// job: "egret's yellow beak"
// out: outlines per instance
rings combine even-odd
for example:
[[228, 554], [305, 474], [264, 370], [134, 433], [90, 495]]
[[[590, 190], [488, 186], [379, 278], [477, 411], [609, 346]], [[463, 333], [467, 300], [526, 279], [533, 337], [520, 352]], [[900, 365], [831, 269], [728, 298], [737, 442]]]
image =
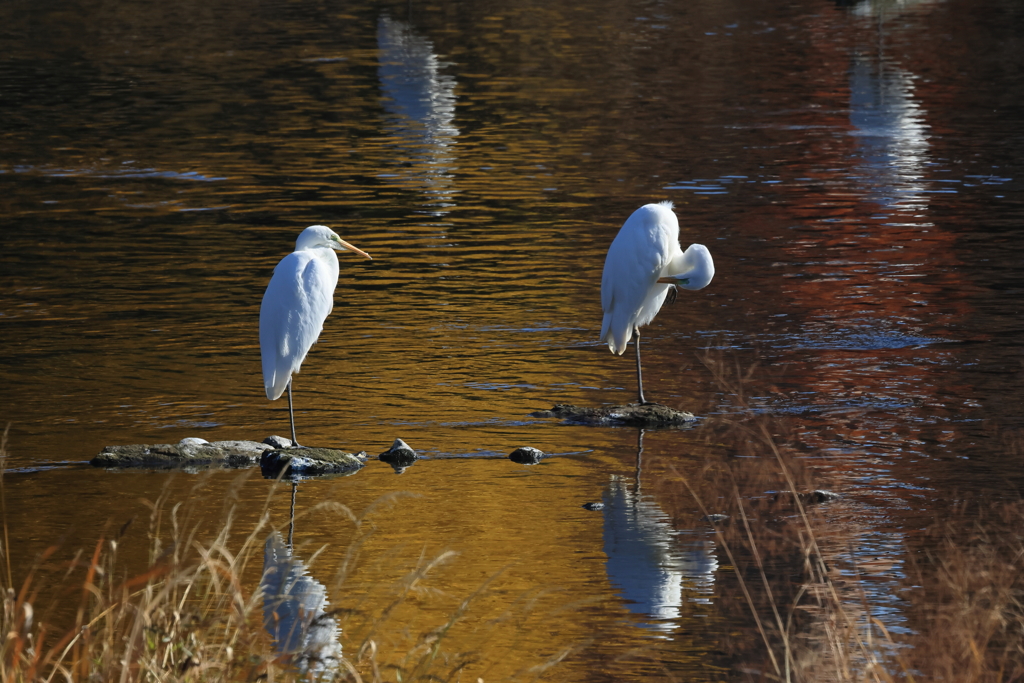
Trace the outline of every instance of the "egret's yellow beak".
[[667, 277], [662, 277], [657, 280], [658, 283], [677, 285], [683, 285], [688, 284], [688, 278], [681, 278], [666, 276]]
[[372, 257], [367, 253], [361, 250], [342, 239], [338, 238], [338, 242], [342, 248], [346, 249], [366, 258], [372, 260]]

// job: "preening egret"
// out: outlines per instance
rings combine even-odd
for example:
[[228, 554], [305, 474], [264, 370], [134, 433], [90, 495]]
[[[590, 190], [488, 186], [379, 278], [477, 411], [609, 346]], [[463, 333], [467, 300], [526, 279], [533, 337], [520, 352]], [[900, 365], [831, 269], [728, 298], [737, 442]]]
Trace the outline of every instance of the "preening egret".
[[684, 252], [680, 249], [678, 221], [671, 202], [666, 201], [656, 204], [648, 204], [636, 210], [626, 221], [611, 244], [606, 259], [602, 278], [601, 297], [604, 314], [600, 339], [617, 355], [623, 354], [632, 336], [637, 335], [635, 340], [639, 404], [646, 403], [643, 395], [639, 327], [646, 325], [656, 316], [673, 286], [697, 291], [708, 285], [714, 276], [714, 265], [709, 250], [703, 245], [693, 244]]
[[339, 263], [335, 251], [348, 250], [370, 259], [368, 254], [341, 239], [334, 231], [324, 225], [314, 225], [305, 229], [298, 237], [295, 250], [281, 260], [275, 269], [262, 301], [260, 312], [260, 342], [265, 389], [268, 399], [277, 400], [287, 388], [293, 447], [298, 447], [292, 403], [292, 374], [299, 372], [302, 363], [311, 347], [317, 340], [326, 318], [333, 308], [333, 296], [339, 274]]

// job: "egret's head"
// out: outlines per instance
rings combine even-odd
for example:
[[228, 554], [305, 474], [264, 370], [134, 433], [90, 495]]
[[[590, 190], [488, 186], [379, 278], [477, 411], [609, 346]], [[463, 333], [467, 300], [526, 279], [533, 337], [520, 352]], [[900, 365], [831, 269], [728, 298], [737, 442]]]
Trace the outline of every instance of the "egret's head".
[[340, 238], [336, 233], [327, 226], [319, 225], [307, 227], [299, 236], [296, 243], [296, 251], [320, 247], [327, 247], [338, 251], [347, 250], [372, 260], [369, 254], [359, 249]]
[[685, 272], [674, 275], [659, 278], [657, 282], [665, 284], [673, 284], [684, 289], [693, 290], [703, 289], [711, 282], [715, 273], [715, 266], [709, 250], [702, 244], [693, 244], [684, 252], [682, 260], [686, 267]]

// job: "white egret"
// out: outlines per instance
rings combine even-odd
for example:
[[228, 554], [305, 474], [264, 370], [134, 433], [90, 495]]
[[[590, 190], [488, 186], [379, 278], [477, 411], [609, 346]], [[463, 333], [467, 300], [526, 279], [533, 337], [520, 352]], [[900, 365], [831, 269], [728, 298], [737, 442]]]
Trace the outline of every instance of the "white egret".
[[622, 355], [632, 336], [637, 335], [635, 340], [639, 404], [645, 404], [640, 355], [640, 327], [648, 324], [656, 316], [673, 286], [697, 291], [708, 285], [714, 276], [714, 264], [708, 248], [694, 243], [683, 253], [678, 240], [678, 221], [671, 202], [666, 202], [648, 204], [638, 209], [627, 219], [610, 246], [603, 271], [601, 297], [604, 314], [600, 337], [614, 354]]
[[368, 254], [341, 239], [334, 231], [324, 225], [314, 225], [305, 229], [298, 237], [295, 250], [281, 260], [275, 269], [262, 301], [260, 312], [260, 342], [265, 389], [268, 399], [277, 400], [287, 388], [293, 447], [298, 447], [292, 402], [292, 374], [298, 372], [311, 346], [317, 341], [325, 320], [333, 308], [333, 296], [339, 274], [339, 262], [335, 251], [348, 250], [370, 259]]

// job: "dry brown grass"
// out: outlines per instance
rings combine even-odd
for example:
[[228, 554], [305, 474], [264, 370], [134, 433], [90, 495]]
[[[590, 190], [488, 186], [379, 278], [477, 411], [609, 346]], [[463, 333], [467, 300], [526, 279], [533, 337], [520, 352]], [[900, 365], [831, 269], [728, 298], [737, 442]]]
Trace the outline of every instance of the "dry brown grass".
[[[710, 459], [698, 475], [675, 472], [704, 515], [726, 511], [730, 521], [716, 524], [716, 537], [731, 566], [754, 632], [741, 631], [741, 638], [761, 640], [763, 659], [751, 654], [749, 645], [736, 644], [734, 665], [746, 679], [802, 682], [919, 681], [980, 682], [1013, 681], [1024, 679], [1024, 502], [980, 501], [963, 496], [936, 522], [907, 543], [899, 607], [907, 619], [907, 632], [891, 633], [873, 611], [867, 581], [851, 547], [860, 531], [852, 519], [844, 529], [803, 495], [828, 482], [819, 482], [814, 459], [791, 438], [785, 422], [753, 407], [747, 397], [759, 380], [756, 367], [742, 367], [718, 354], [707, 353], [702, 360], [735, 403], [735, 412], [708, 425], [707, 436], [736, 457]], [[1008, 461], [1024, 460], [1024, 440], [1018, 435], [1002, 439]], [[715, 500], [713, 510], [704, 502]]]
[[1016, 681], [1024, 678], [1024, 503], [965, 499], [959, 502], [947, 517], [927, 530], [918, 543], [918, 552], [913, 555], [906, 582], [910, 600], [918, 606], [913, 625], [918, 634], [907, 640], [914, 647], [904, 656], [907, 666], [924, 673], [918, 680], [979, 682]]
[[[172, 503], [167, 494], [149, 504], [150, 561], [147, 570], [131, 577], [119, 576], [118, 546], [130, 522], [66, 561], [57, 561], [58, 547], [47, 548], [21, 583], [15, 585], [5, 525], [2, 606], [0, 613], [0, 681], [7, 683], [63, 681], [135, 682], [345, 680], [365, 683], [475, 680], [461, 677], [465, 668], [477, 655], [446, 650], [449, 635], [463, 624], [475, 599], [489, 592], [494, 577], [465, 599], [437, 626], [421, 634], [407, 651], [391, 652], [380, 646], [396, 631], [408, 632], [397, 614], [427, 593], [430, 577], [455, 558], [451, 551], [424, 558], [389, 589], [390, 598], [382, 609], [352, 617], [353, 610], [328, 609], [312, 618], [313, 627], [326, 625], [337, 634], [337, 623], [346, 619], [345, 652], [338, 646], [329, 662], [321, 661], [322, 650], [315, 637], [306, 639], [300, 648], [282, 653], [264, 624], [264, 592], [250, 580], [264, 559], [264, 541], [276, 531], [269, 522], [269, 495], [255, 527], [238, 534], [231, 494], [223, 522], [212, 539], [199, 532], [200, 524], [189, 517], [187, 502]], [[324, 501], [302, 514], [332, 515], [356, 528], [354, 537], [334, 577], [333, 592], [337, 593], [358, 562], [359, 550], [372, 531], [365, 518], [374, 508], [395, 503], [393, 496], [380, 499], [359, 517], [343, 505]], [[65, 598], [72, 586], [73, 626], [57, 630], [37, 618], [35, 605], [58, 594]], [[526, 669], [516, 679], [536, 680], [569, 652], [561, 652]], [[6, 453], [6, 435], [0, 447], [0, 506], [5, 505], [2, 468]]]

